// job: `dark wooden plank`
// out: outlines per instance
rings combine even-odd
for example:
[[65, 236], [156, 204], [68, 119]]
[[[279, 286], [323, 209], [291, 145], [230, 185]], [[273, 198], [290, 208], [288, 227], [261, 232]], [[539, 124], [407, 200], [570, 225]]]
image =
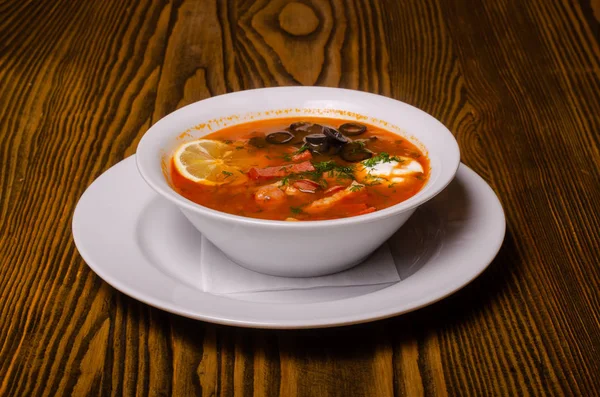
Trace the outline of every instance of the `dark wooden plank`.
[[[0, 127], [0, 189], [2, 198], [0, 208], [0, 289], [2, 298], [0, 308], [0, 395], [40, 395], [60, 393], [98, 394], [103, 390], [128, 391], [122, 384], [124, 379], [133, 376], [125, 370], [136, 367], [147, 373], [149, 363], [144, 359], [145, 333], [148, 327], [147, 307], [131, 300], [124, 300], [92, 273], [76, 253], [70, 231], [71, 215], [77, 200], [87, 185], [104, 170], [132, 152], [134, 139], [149, 127], [163, 53], [168, 6], [165, 2], [105, 3], [42, 2], [27, 3], [15, 1], [2, 3], [0, 67], [0, 118], [4, 121]], [[139, 390], [146, 387], [147, 379], [139, 375]]]
[[[594, 389], [592, 380], [600, 368], [597, 349], [600, 342], [598, 286], [600, 271], [595, 253], [600, 249], [598, 234], [598, 205], [600, 197], [598, 163], [598, 129], [600, 125], [600, 52], [598, 44], [579, 7], [571, 2], [540, 2], [520, 3], [507, 2], [482, 3], [477, 7], [457, 2], [442, 5], [454, 43], [460, 43], [459, 53], [470, 101], [477, 112], [482, 139], [488, 155], [490, 177], [506, 208], [510, 234], [513, 238], [514, 248], [510, 279], [513, 286], [497, 304], [511, 322], [505, 325], [508, 332], [499, 343], [502, 348], [512, 350], [513, 364], [530, 392], [546, 388], [558, 394], [586, 394]], [[458, 23], [465, 20], [481, 21], [477, 23]]]
[[[600, 117], [600, 2], [576, 0], [514, 2], [329, 0], [177, 1], [169, 2], [3, 2], [0, 9], [0, 193], [0, 395], [404, 395], [593, 395], [600, 387], [600, 351], [598, 237], [600, 205], [599, 137]], [[360, 89], [392, 96], [423, 108], [446, 124], [458, 138], [464, 161], [482, 175], [499, 194], [507, 214], [509, 234], [497, 259], [479, 279], [448, 299], [414, 313], [377, 323], [337, 329], [283, 332], [237, 329], [188, 320], [148, 307], [115, 291], [90, 271], [77, 254], [70, 235], [71, 213], [79, 196], [95, 177], [134, 150], [148, 126], [176, 108], [209, 96], [251, 87], [314, 84]]]

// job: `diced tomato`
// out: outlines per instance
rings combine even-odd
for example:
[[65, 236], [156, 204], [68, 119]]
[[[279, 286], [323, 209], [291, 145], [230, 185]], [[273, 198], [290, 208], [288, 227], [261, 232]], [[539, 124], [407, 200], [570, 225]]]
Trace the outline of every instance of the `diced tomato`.
[[328, 195], [333, 194], [341, 190], [345, 189], [345, 187], [343, 186], [338, 186], [340, 185], [331, 187], [324, 192], [325, 195]]
[[277, 166], [273, 167], [259, 168], [251, 168], [248, 172], [248, 177], [255, 180], [262, 179], [270, 179], [274, 178], [283, 177], [290, 174], [303, 172], [314, 171], [314, 167], [310, 161], [306, 161], [301, 163], [288, 165]]
[[291, 158], [292, 162], [303, 161], [311, 160], [313, 156], [312, 155], [310, 151], [306, 150], [302, 152], [294, 155]]

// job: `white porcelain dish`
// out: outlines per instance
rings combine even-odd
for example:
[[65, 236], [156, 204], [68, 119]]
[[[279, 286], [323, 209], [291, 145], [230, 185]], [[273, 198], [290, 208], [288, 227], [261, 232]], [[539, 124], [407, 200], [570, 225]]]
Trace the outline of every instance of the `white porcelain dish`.
[[[308, 277], [334, 273], [347, 269], [363, 260], [404, 224], [416, 208], [434, 197], [446, 187], [454, 177], [460, 161], [458, 146], [451, 132], [433, 117], [414, 107], [386, 97], [358, 91], [320, 87], [279, 87], [236, 92], [207, 99], [184, 107], [163, 118], [150, 128], [142, 138], [137, 149], [137, 165], [144, 180], [159, 194], [176, 205], [196, 228], [233, 260], [252, 270], [273, 275], [292, 277]], [[165, 168], [172, 153], [183, 140], [196, 139], [224, 126], [253, 120], [293, 116], [325, 116], [348, 119], [365, 118], [367, 122], [385, 127], [420, 146], [430, 158], [431, 172], [428, 182], [420, 192], [406, 201], [386, 209], [362, 216], [326, 221], [292, 222], [261, 220], [233, 215], [206, 208], [181, 196], [172, 189], [165, 177]]]
[[77, 248], [91, 269], [107, 282], [125, 294], [155, 307], [187, 317], [217, 323], [247, 327], [270, 328], [306, 328], [338, 326], [370, 321], [405, 313], [433, 303], [460, 289], [483, 272], [498, 252], [505, 234], [505, 220], [502, 208], [492, 189], [475, 173], [462, 164], [454, 181], [437, 197], [420, 207], [402, 229], [388, 241], [402, 281], [387, 287], [378, 286], [321, 288], [304, 290], [274, 291], [223, 296], [210, 294], [202, 290], [202, 275], [197, 263], [199, 234], [175, 206], [151, 190], [138, 174], [134, 158], [130, 157], [101, 175], [85, 192], [78, 203], [73, 218], [73, 235]]

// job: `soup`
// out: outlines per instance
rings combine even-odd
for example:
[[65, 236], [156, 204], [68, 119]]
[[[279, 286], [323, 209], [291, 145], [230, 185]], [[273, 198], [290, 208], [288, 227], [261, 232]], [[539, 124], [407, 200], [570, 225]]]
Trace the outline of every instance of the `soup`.
[[283, 118], [256, 121], [228, 127], [205, 136], [201, 139], [182, 144], [171, 158], [170, 170], [172, 187], [181, 195], [200, 205], [230, 214], [269, 220], [302, 221], [335, 219], [363, 215], [395, 205], [413, 196], [422, 189], [429, 175], [429, 159], [412, 143], [400, 136], [378, 127], [345, 120], [318, 118]]

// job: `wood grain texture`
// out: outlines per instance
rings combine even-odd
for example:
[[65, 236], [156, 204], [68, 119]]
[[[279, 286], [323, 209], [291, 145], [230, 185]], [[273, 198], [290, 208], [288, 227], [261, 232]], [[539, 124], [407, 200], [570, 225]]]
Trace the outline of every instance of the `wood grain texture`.
[[[600, 147], [600, 2], [593, 0], [468, 1], [464, 0], [297, 0], [206, 0], [73, 2], [64, 0], [28, 2], [10, 0], [0, 3], [0, 341], [0, 396], [78, 395], [273, 396], [388, 396], [597, 395], [600, 388]], [[463, 161], [484, 177], [498, 194], [507, 214], [508, 232], [501, 251], [488, 270], [469, 286], [443, 301], [410, 314], [370, 324], [326, 330], [285, 331], [246, 330], [189, 320], [146, 306], [114, 290], [92, 272], [77, 253], [70, 233], [72, 211], [85, 188], [106, 169], [134, 152], [138, 141], [151, 124], [181, 106], [213, 95], [257, 87], [304, 84], [354, 88], [394, 97], [424, 109], [445, 123], [459, 139]]]

